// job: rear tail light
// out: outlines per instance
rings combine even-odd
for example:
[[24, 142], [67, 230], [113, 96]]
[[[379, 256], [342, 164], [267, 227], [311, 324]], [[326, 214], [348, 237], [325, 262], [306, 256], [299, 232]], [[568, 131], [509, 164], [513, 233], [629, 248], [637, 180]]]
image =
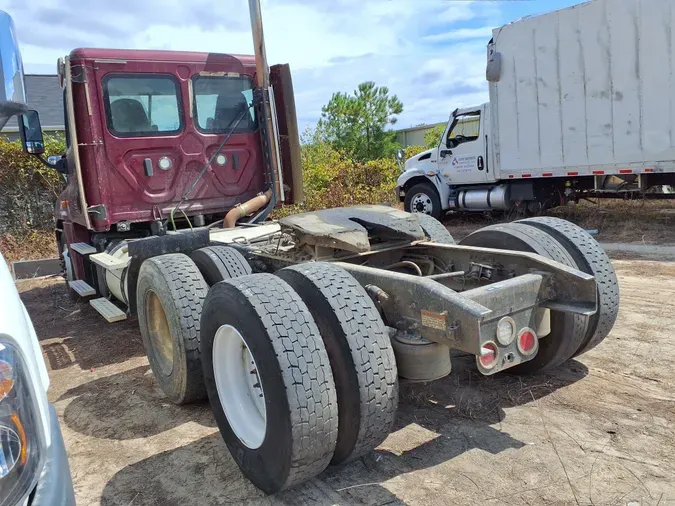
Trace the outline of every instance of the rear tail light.
[[528, 356], [533, 354], [537, 351], [538, 345], [538, 339], [535, 331], [529, 328], [524, 328], [519, 332], [517, 340], [517, 346], [519, 351], [524, 355]]
[[481, 349], [481, 355], [477, 357], [477, 360], [482, 367], [486, 369], [492, 369], [497, 364], [498, 358], [498, 350], [496, 344], [492, 342], [484, 343]]

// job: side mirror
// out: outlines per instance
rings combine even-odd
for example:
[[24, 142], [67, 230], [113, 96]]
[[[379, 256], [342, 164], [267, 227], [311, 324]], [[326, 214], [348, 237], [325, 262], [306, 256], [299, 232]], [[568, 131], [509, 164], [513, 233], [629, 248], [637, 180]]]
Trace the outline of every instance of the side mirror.
[[405, 153], [403, 149], [398, 149], [396, 152], [396, 158], [398, 162], [403, 162], [405, 158]]
[[38, 112], [34, 110], [30, 110], [19, 117], [19, 131], [24, 151], [29, 154], [39, 155], [45, 152], [43, 137]]

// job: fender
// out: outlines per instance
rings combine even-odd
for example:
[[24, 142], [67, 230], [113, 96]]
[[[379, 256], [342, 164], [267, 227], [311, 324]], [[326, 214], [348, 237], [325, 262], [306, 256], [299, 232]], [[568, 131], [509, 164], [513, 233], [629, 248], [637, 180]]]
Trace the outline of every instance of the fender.
[[450, 188], [441, 178], [437, 170], [426, 170], [419, 168], [411, 168], [402, 173], [397, 180], [397, 187], [396, 194], [399, 195], [401, 190], [410, 179], [417, 177], [423, 177], [431, 183], [436, 189], [439, 195], [442, 209], [445, 210], [449, 209], [449, 200]]

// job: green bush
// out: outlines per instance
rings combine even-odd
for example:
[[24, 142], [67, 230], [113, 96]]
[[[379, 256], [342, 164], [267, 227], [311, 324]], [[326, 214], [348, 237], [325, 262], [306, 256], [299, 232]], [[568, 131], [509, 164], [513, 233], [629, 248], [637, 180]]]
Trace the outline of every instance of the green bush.
[[440, 143], [441, 138], [444, 132], [446, 127], [445, 123], [435, 126], [427, 131], [424, 135], [424, 140], [426, 145], [426, 149], [436, 148]]
[[[0, 183], [4, 191], [19, 191], [24, 190], [29, 191], [36, 188], [44, 189], [52, 192], [56, 198], [62, 187], [62, 179], [59, 173], [41, 163], [37, 157], [25, 154], [22, 149], [20, 141], [10, 141], [4, 137], [0, 137]], [[45, 137], [45, 149], [44, 158], [53, 155], [60, 155], [66, 152], [65, 142], [61, 136]]]
[[[0, 186], [2, 190], [0, 197], [0, 229], [5, 232], [10, 231], [47, 228], [52, 228], [52, 219], [54, 203], [63, 187], [63, 180], [60, 174], [54, 170], [42, 164], [36, 157], [23, 153], [20, 141], [10, 141], [0, 136]], [[52, 155], [65, 153], [65, 145], [62, 137], [55, 136], [45, 138], [45, 157]]]
[[400, 172], [397, 162], [393, 157], [383, 158], [362, 162], [352, 160], [350, 156], [331, 147], [329, 143], [316, 139], [304, 143], [302, 148], [304, 203], [292, 206], [287, 206], [276, 211], [275, 218], [297, 213], [329, 208], [367, 204], [395, 203], [397, 200], [394, 190]]

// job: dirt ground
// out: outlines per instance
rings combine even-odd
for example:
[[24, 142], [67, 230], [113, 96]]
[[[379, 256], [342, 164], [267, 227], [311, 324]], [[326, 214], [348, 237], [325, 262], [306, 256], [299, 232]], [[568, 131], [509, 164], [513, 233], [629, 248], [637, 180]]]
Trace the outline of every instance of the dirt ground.
[[396, 429], [380, 447], [368, 457], [343, 467], [328, 469], [308, 483], [272, 497], [265, 496], [243, 478], [220, 437], [207, 404], [179, 407], [169, 404], [158, 389], [145, 358], [135, 320], [108, 325], [86, 303], [69, 300], [61, 279], [31, 280], [18, 285], [41, 340], [51, 379], [50, 400], [55, 404], [67, 446], [78, 504], [124, 505], [301, 504], [409, 505], [486, 504], [658, 505], [675, 504], [675, 375], [675, 341], [671, 338], [675, 313], [675, 263], [619, 260], [615, 262], [621, 285], [621, 310], [615, 330], [599, 348], [572, 361], [550, 375], [527, 377], [478, 375], [467, 357], [453, 358], [453, 375], [430, 385], [403, 385]]

